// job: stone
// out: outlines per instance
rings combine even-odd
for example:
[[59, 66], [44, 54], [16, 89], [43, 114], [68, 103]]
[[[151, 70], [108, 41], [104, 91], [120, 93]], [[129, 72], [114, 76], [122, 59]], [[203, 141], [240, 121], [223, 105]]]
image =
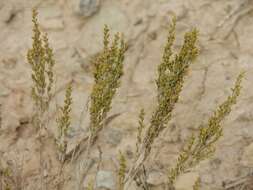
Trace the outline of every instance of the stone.
[[91, 17], [92, 16], [98, 12], [100, 8], [101, 4], [101, 0], [74, 0], [70, 2], [74, 13], [77, 15], [82, 17], [83, 18]]
[[175, 189], [180, 190], [191, 190], [193, 189], [193, 185], [194, 185], [196, 181], [199, 177], [198, 173], [194, 172], [190, 172], [188, 173], [182, 174], [177, 180], [175, 184]]
[[11, 90], [7, 88], [6, 87], [1, 85], [0, 88], [0, 97], [4, 97], [8, 96], [11, 92]]
[[79, 5], [79, 14], [83, 16], [88, 17], [93, 15], [99, 10], [100, 4], [100, 0], [80, 0]]
[[160, 172], [156, 171], [151, 171], [148, 175], [147, 179], [147, 183], [151, 185], [157, 186], [163, 184], [166, 180], [165, 175]]
[[131, 190], [137, 190], [138, 188], [138, 187], [135, 181], [131, 181], [133, 182], [129, 185], [128, 189]]
[[114, 146], [116, 146], [121, 142], [123, 135], [121, 131], [117, 129], [110, 128], [109, 127], [105, 133], [106, 142]]
[[214, 182], [213, 176], [208, 173], [208, 174], [205, 173], [201, 175], [201, 180], [203, 183], [210, 184]]
[[115, 189], [115, 183], [113, 173], [110, 171], [106, 171], [102, 170], [97, 173], [96, 183], [98, 188], [105, 188], [111, 190], [111, 189]]

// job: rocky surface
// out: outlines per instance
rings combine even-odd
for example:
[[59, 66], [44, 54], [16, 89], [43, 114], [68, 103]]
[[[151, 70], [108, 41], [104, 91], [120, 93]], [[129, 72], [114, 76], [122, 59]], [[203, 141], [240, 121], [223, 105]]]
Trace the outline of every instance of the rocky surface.
[[108, 189], [112, 190], [110, 189], [115, 189], [115, 183], [113, 173], [109, 171], [104, 171], [102, 170], [98, 172], [96, 178], [96, 182], [97, 184], [95, 185], [99, 188], [104, 188]]
[[[253, 71], [253, 52], [252, 48], [253, 40], [253, 3], [249, 0], [225, 0], [221, 1], [211, 0], [105, 0], [13, 0], [5, 1], [1, 0], [0, 5], [0, 94], [1, 116], [0, 141], [0, 157], [12, 166], [24, 168], [21, 173], [26, 189], [34, 189], [39, 178], [38, 146], [35, 129], [30, 126], [28, 121], [32, 112], [32, 105], [30, 95], [31, 80], [30, 75], [31, 70], [25, 58], [28, 49], [31, 45], [31, 7], [38, 7], [39, 13], [39, 20], [43, 31], [48, 33], [50, 42], [54, 50], [56, 62], [55, 71], [57, 75], [54, 104], [58, 106], [62, 103], [66, 84], [73, 79], [74, 85], [72, 123], [69, 141], [73, 144], [84, 136], [88, 121], [88, 114], [85, 108], [93, 82], [90, 64], [89, 60], [101, 49], [103, 25], [107, 24], [113, 32], [123, 32], [129, 45], [125, 62], [125, 75], [122, 80], [122, 84], [114, 100], [110, 116], [115, 116], [109, 123], [97, 144], [102, 148], [104, 162], [100, 166], [98, 173], [95, 164], [91, 170], [90, 179], [94, 178], [98, 188], [116, 189], [116, 185], [114, 173], [117, 168], [116, 158], [119, 150], [126, 152], [129, 159], [132, 157], [136, 134], [137, 116], [141, 108], [145, 109], [149, 118], [155, 103], [155, 88], [156, 68], [161, 59], [162, 49], [166, 39], [167, 28], [173, 14], [178, 16], [176, 50], [181, 43], [183, 35], [189, 28], [197, 27], [200, 34], [199, 38], [200, 56], [192, 66], [179, 101], [173, 114], [173, 119], [154, 146], [153, 158], [148, 165], [149, 175], [146, 182], [154, 189], [161, 189], [164, 180], [160, 176], [166, 176], [166, 171], [174, 162], [180, 147], [190, 134], [195, 131], [200, 124], [205, 124], [208, 118], [217, 105], [224, 100], [229, 93], [235, 79], [239, 72], [243, 70], [247, 71], [238, 105], [234, 106], [231, 115], [223, 122], [224, 128], [224, 135], [217, 145], [217, 150], [215, 154], [210, 160], [202, 162], [197, 168], [181, 177], [177, 183], [178, 189], [189, 189], [196, 177], [200, 177], [202, 188], [208, 190], [220, 190], [224, 182], [251, 173], [253, 166], [253, 93], [252, 89]], [[56, 176], [58, 165], [53, 144], [50, 140], [46, 140], [44, 151], [46, 159], [44, 176], [50, 185], [47, 189], [54, 189], [57, 182]], [[66, 175], [64, 189], [70, 189], [75, 187], [75, 181]], [[50, 131], [55, 132], [56, 125], [53, 119], [49, 125]], [[74, 167], [69, 166], [65, 171], [73, 174]], [[52, 119], [55, 115], [56, 107], [51, 110]], [[94, 152], [94, 160], [100, 159]]]

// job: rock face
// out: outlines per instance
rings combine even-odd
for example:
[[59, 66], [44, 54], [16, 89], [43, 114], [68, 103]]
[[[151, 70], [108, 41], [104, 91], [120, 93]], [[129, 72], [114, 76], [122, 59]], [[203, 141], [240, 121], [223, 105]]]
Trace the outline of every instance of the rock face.
[[165, 175], [161, 173], [156, 171], [153, 171], [148, 174], [147, 183], [151, 185], [156, 186], [163, 184], [166, 180], [165, 177]]
[[[39, 164], [37, 132], [29, 122], [34, 112], [31, 97], [31, 69], [26, 60], [27, 49], [31, 47], [32, 28], [31, 15], [31, 7], [37, 7], [39, 12], [39, 22], [43, 32], [47, 32], [50, 44], [54, 49], [56, 81], [53, 103], [50, 109], [48, 131], [57, 134], [57, 125], [55, 121], [58, 107], [63, 104], [66, 85], [73, 80], [73, 102], [71, 116], [71, 129], [67, 137], [68, 143], [67, 151], [72, 151], [86, 137], [89, 124], [89, 97], [93, 84], [92, 65], [90, 61], [103, 47], [103, 28], [106, 23], [112, 31], [112, 36], [116, 32], [123, 32], [128, 45], [124, 63], [124, 74], [121, 85], [113, 102], [111, 111], [109, 115], [120, 114], [112, 119], [103, 129], [98, 138], [98, 143], [93, 147], [91, 155], [96, 155], [92, 166], [90, 175], [95, 185], [101, 189], [117, 189], [117, 179], [114, 175], [118, 168], [117, 156], [119, 151], [124, 152], [130, 166], [134, 157], [139, 110], [143, 107], [147, 114], [145, 120], [147, 125], [156, 104], [156, 91], [157, 65], [160, 63], [171, 17], [175, 14], [178, 18], [174, 50], [175, 52], [182, 46], [184, 33], [193, 27], [197, 27], [199, 31], [199, 43], [200, 50], [199, 57], [191, 67], [178, 102], [172, 115], [172, 120], [153, 146], [152, 154], [145, 164], [148, 172], [146, 180], [153, 190], [159, 190], [164, 185], [168, 168], [174, 164], [173, 160], [177, 158], [179, 148], [192, 133], [197, 133], [199, 125], [205, 125], [212, 113], [222, 101], [226, 99], [237, 75], [243, 70], [247, 71], [243, 84], [242, 93], [239, 98], [238, 104], [233, 107], [233, 111], [222, 124], [224, 128], [222, 139], [217, 143], [215, 158], [218, 162], [206, 161], [205, 165], [199, 165], [198, 171], [185, 174], [178, 179], [176, 186], [179, 190], [190, 189], [199, 174], [203, 189], [210, 190], [220, 189], [222, 182], [246, 173], [253, 167], [253, 92], [252, 88], [253, 74], [253, 54], [252, 47], [253, 39], [252, 0], [225, 0], [221, 1], [207, 0], [100, 0], [24, 0], [0, 0], [0, 117], [0, 166], [2, 160], [16, 162], [20, 159], [24, 165], [24, 184], [30, 184], [26, 189], [36, 189], [39, 176], [38, 164]], [[46, 173], [46, 181], [51, 181], [58, 172], [58, 168], [53, 140], [45, 139], [43, 143]], [[69, 166], [63, 173], [67, 175], [63, 190], [75, 189], [76, 184], [75, 167]], [[52, 190], [61, 179], [56, 179], [48, 190]], [[107, 163], [97, 164], [100, 156], [105, 159]], [[132, 184], [131, 190], [137, 190], [136, 184]]]
[[80, 15], [87, 17], [94, 15], [98, 10], [100, 6], [100, 0], [80, 0], [79, 5], [79, 11]]
[[115, 183], [113, 173], [110, 171], [104, 171], [102, 170], [97, 173], [96, 182], [96, 184], [98, 188], [105, 188], [109, 190], [111, 190], [115, 189]]
[[101, 4], [101, 0], [71, 0], [70, 3], [72, 7], [74, 13], [81, 19], [85, 19], [90, 17], [94, 15], [99, 11]]

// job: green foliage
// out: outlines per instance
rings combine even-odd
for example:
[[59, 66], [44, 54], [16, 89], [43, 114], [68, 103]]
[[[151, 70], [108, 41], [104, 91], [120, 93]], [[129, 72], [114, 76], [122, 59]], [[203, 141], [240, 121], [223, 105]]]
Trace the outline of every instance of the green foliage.
[[140, 146], [142, 142], [142, 137], [143, 131], [145, 128], [144, 120], [145, 114], [144, 109], [141, 109], [139, 116], [139, 124], [137, 130], [138, 128], [137, 137], [136, 147], [137, 149], [137, 154], [140, 150], [139, 151], [140, 147]]
[[58, 127], [58, 134], [57, 143], [58, 149], [60, 153], [60, 160], [63, 161], [64, 161], [65, 155], [66, 153], [67, 143], [65, 139], [67, 133], [69, 129], [71, 123], [71, 119], [70, 115], [71, 111], [72, 99], [71, 95], [72, 93], [72, 87], [71, 83], [70, 83], [67, 88], [65, 94], [64, 107], [63, 105], [60, 109], [60, 113], [61, 111], [59, 118], [57, 119]]
[[15, 181], [13, 176], [12, 173], [11, 169], [7, 167], [3, 167], [0, 161], [0, 189], [7, 190], [11, 190], [14, 182]]
[[53, 58], [53, 50], [49, 46], [47, 35], [42, 36], [39, 26], [37, 17], [38, 15], [37, 11], [34, 8], [32, 17], [33, 27], [33, 38], [32, 36], [33, 41], [32, 48], [28, 50], [27, 57], [28, 62], [31, 66], [32, 70], [32, 79], [33, 83], [32, 92], [32, 97], [35, 104], [36, 116], [36, 125], [41, 128], [44, 124], [42, 120], [43, 115], [48, 108], [52, 96], [51, 92], [54, 79], [53, 69], [55, 62]]
[[158, 103], [156, 108], [152, 116], [149, 127], [145, 136], [144, 143], [144, 148], [147, 154], [148, 154], [154, 141], [159, 135], [166, 126], [166, 125], [171, 118], [171, 114], [177, 101], [178, 101], [180, 92], [181, 92], [185, 77], [189, 69], [190, 65], [196, 57], [198, 53], [198, 50], [196, 46], [197, 37], [197, 33], [196, 29], [191, 30], [191, 31], [186, 33], [184, 37], [184, 43], [179, 53], [172, 57], [172, 46], [175, 39], [175, 31], [176, 21], [174, 18], [170, 27], [168, 38], [164, 50], [162, 61], [158, 68], [158, 78], [156, 81], [158, 93], [157, 97]]
[[[155, 140], [163, 130], [166, 126], [168, 122], [171, 118], [171, 115], [175, 105], [177, 102], [184, 83], [184, 79], [189, 69], [190, 64], [194, 61], [198, 53], [198, 50], [196, 46], [197, 38], [197, 31], [198, 30], [194, 29], [186, 33], [184, 37], [184, 41], [183, 45], [178, 53], [173, 56], [172, 48], [175, 38], [176, 19], [174, 18], [171, 25], [169, 29], [168, 35], [163, 54], [162, 60], [158, 68], [158, 77], [156, 81], [157, 89], [157, 105], [152, 115], [149, 126], [148, 126], [141, 144], [138, 149], [141, 149], [136, 156], [136, 160], [129, 172], [127, 179], [129, 184], [129, 180], [134, 179], [137, 173], [139, 173], [140, 168], [149, 155], [151, 150], [152, 145]], [[137, 144], [139, 141], [139, 135], [137, 135]]]
[[124, 188], [124, 183], [126, 172], [126, 170], [127, 166], [125, 157], [120, 151], [119, 158], [119, 165], [118, 178], [119, 186], [118, 190], [123, 190]]
[[[127, 161], [124, 155], [120, 152], [119, 159], [119, 169], [117, 174], [119, 185], [119, 190], [123, 190], [128, 189], [130, 182], [139, 178], [139, 182], [145, 184], [144, 189], [148, 189], [146, 181], [146, 176], [145, 162], [151, 151], [152, 145], [166, 127], [171, 118], [172, 112], [179, 98], [184, 83], [184, 79], [188, 71], [190, 66], [198, 55], [198, 49], [196, 45], [198, 33], [195, 28], [185, 34], [183, 44], [178, 53], [173, 53], [173, 45], [175, 38], [176, 21], [174, 18], [169, 29], [167, 41], [164, 50], [162, 60], [158, 67], [158, 77], [156, 81], [157, 91], [157, 104], [148, 125], [144, 124], [145, 113], [143, 109], [140, 111], [137, 131], [136, 154], [132, 165], [128, 173], [127, 170]], [[111, 108], [111, 104], [116, 92], [120, 85], [120, 80], [123, 74], [123, 64], [126, 45], [122, 36], [117, 33], [111, 41], [109, 28], [105, 25], [104, 32], [103, 50], [99, 54], [94, 61], [94, 85], [90, 97], [90, 134], [88, 142], [86, 145], [86, 160], [80, 162], [80, 186], [84, 177], [88, 171], [85, 166], [89, 166], [91, 148], [103, 126], [108, 113]], [[222, 137], [223, 129], [221, 123], [230, 112], [232, 107], [236, 102], [241, 90], [241, 84], [243, 77], [243, 73], [238, 76], [231, 94], [218, 108], [209, 119], [206, 126], [201, 126], [197, 134], [193, 134], [188, 140], [184, 148], [180, 153], [175, 165], [168, 173], [168, 185], [172, 188], [178, 176], [190, 168], [196, 166], [200, 161], [206, 159], [215, 152], [215, 143]], [[50, 48], [47, 35], [42, 36], [37, 19], [38, 12], [33, 9], [33, 41], [32, 48], [28, 50], [27, 59], [32, 69], [32, 97], [36, 111], [36, 124], [40, 129], [44, 127], [44, 114], [48, 110], [52, 94], [52, 89], [54, 81], [54, 75], [53, 70], [55, 63], [53, 56], [53, 50]], [[72, 87], [70, 83], [66, 90], [64, 104], [60, 109], [60, 114], [57, 119], [58, 129], [58, 135], [56, 139], [57, 146], [60, 154], [60, 161], [65, 161], [67, 143], [65, 138], [71, 123]], [[7, 170], [0, 170], [0, 177], [11, 178]], [[200, 181], [198, 178], [193, 187], [194, 190], [200, 190]], [[89, 190], [94, 190], [94, 185], [90, 182], [87, 188]], [[6, 185], [6, 190], [11, 188]]]
[[[125, 182], [127, 188], [131, 180], [135, 179], [136, 175], [141, 172], [141, 166], [143, 166], [144, 162], [150, 153], [153, 142], [159, 135], [167, 125], [168, 122], [171, 118], [172, 112], [177, 102], [184, 83], [184, 79], [189, 69], [190, 64], [193, 62], [198, 54], [198, 49], [196, 46], [198, 31], [194, 29], [184, 35], [184, 43], [179, 52], [179, 53], [173, 56], [172, 47], [175, 37], [175, 30], [176, 22], [174, 18], [170, 27], [167, 42], [165, 46], [164, 52], [161, 64], [158, 67], [158, 79], [156, 80], [158, 95], [157, 94], [158, 104], [151, 118], [150, 124], [146, 131], [143, 142], [139, 136], [143, 128], [143, 123], [144, 115], [140, 115], [137, 139], [137, 144], [143, 143], [141, 146], [137, 145], [137, 150], [141, 149], [141, 151], [137, 152], [137, 157], [128, 174]], [[215, 151], [214, 144], [222, 135], [222, 130], [221, 121], [231, 112], [231, 108], [236, 102], [236, 100], [240, 93], [241, 85], [243, 74], [240, 74], [238, 77], [231, 94], [224, 103], [220, 105], [218, 109], [209, 119], [207, 127], [200, 127], [198, 137], [192, 135], [185, 147], [180, 154], [175, 167], [169, 171], [168, 178], [169, 187], [173, 190], [173, 185], [177, 177], [191, 167], [193, 167], [201, 161], [207, 158]], [[196, 183], [195, 188], [198, 188]]]
[[179, 156], [175, 167], [170, 170], [168, 178], [169, 178], [169, 185], [173, 185], [175, 180], [180, 174], [185, 172], [188, 169], [194, 166], [200, 162], [200, 161], [210, 157], [214, 153], [215, 149], [215, 143], [222, 135], [223, 129], [221, 123], [224, 118], [230, 113], [233, 105], [236, 104], [237, 98], [240, 94], [242, 78], [243, 78], [243, 73], [238, 76], [231, 94], [218, 108], [208, 120], [207, 126], [201, 126], [199, 129], [199, 134], [196, 136], [192, 135], [185, 147], [182, 151]]
[[88, 184], [87, 190], [94, 190], [94, 185], [93, 181], [90, 181]]
[[200, 179], [198, 178], [195, 182], [193, 188], [193, 190], [199, 190], [200, 188]]
[[106, 118], [107, 114], [111, 108], [111, 103], [116, 91], [120, 84], [120, 79], [123, 74], [123, 65], [125, 49], [125, 43], [122, 37], [117, 33], [114, 37], [112, 44], [110, 46], [110, 37], [109, 30], [107, 26], [105, 26], [104, 31], [104, 48], [102, 52], [98, 56], [94, 62], [94, 69], [93, 76], [94, 74], [95, 83], [92, 90], [91, 96], [90, 117], [91, 123], [90, 127], [92, 143], [94, 141], [98, 133], [103, 127], [103, 122]]

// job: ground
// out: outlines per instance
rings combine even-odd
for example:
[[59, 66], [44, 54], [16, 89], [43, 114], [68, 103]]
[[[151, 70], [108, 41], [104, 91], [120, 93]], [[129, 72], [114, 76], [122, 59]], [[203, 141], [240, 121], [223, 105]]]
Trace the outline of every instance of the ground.
[[[191, 67], [178, 103], [173, 113], [173, 119], [155, 144], [152, 154], [147, 165], [149, 172], [148, 181], [154, 190], [161, 189], [168, 169], [174, 162], [180, 149], [189, 135], [197, 130], [200, 125], [204, 125], [211, 114], [215, 109], [228, 95], [237, 75], [242, 71], [246, 71], [242, 92], [237, 103], [229, 117], [223, 122], [224, 130], [224, 135], [218, 143], [215, 155], [187, 173], [177, 183], [178, 189], [187, 189], [199, 175], [203, 189], [209, 190], [222, 189], [222, 185], [250, 174], [253, 172], [253, 94], [252, 88], [253, 72], [253, 53], [252, 49], [253, 39], [253, 2], [249, 0], [109, 0], [12, 0], [6, 1], [0, 0], [0, 94], [1, 116], [0, 141], [0, 154], [6, 164], [16, 168], [15, 172], [17, 176], [22, 176], [24, 189], [34, 189], [39, 178], [38, 142], [35, 129], [29, 124], [29, 119], [32, 113], [30, 66], [27, 62], [26, 57], [27, 50], [31, 47], [32, 35], [31, 8], [37, 6], [39, 13], [39, 20], [42, 30], [48, 33], [50, 43], [54, 50], [56, 63], [55, 70], [57, 77], [53, 105], [50, 111], [51, 118], [48, 127], [52, 134], [56, 133], [56, 124], [54, 118], [57, 113], [56, 108], [62, 104], [66, 86], [69, 81], [73, 81], [73, 106], [71, 130], [68, 139], [72, 147], [84, 136], [89, 120], [86, 106], [93, 82], [90, 61], [101, 49], [102, 43], [103, 25], [107, 24], [113, 32], [123, 32], [129, 46], [124, 64], [124, 75], [121, 85], [113, 102], [110, 116], [114, 116], [99, 137], [97, 146], [102, 147], [102, 160], [98, 173], [94, 164], [90, 177], [97, 173], [97, 186], [115, 189], [115, 177], [113, 172], [117, 169], [117, 155], [119, 150], [124, 151], [131, 160], [132, 150], [135, 144], [138, 115], [141, 108], [145, 109], [149, 118], [152, 113], [155, 103], [156, 89], [155, 85], [156, 71], [157, 66], [160, 62], [169, 24], [173, 15], [177, 15], [177, 24], [175, 50], [181, 45], [184, 33], [195, 26], [199, 31], [199, 39], [200, 55], [196, 61]], [[44, 143], [43, 148], [45, 171], [44, 177], [49, 184], [48, 189], [55, 189], [59, 165], [53, 141], [49, 139]], [[69, 189], [74, 187], [75, 181], [70, 176], [74, 176], [75, 166], [70, 164], [65, 170], [65, 184], [63, 189]], [[98, 149], [94, 148], [94, 160], [98, 159]], [[88, 185], [86, 180], [83, 185]]]

